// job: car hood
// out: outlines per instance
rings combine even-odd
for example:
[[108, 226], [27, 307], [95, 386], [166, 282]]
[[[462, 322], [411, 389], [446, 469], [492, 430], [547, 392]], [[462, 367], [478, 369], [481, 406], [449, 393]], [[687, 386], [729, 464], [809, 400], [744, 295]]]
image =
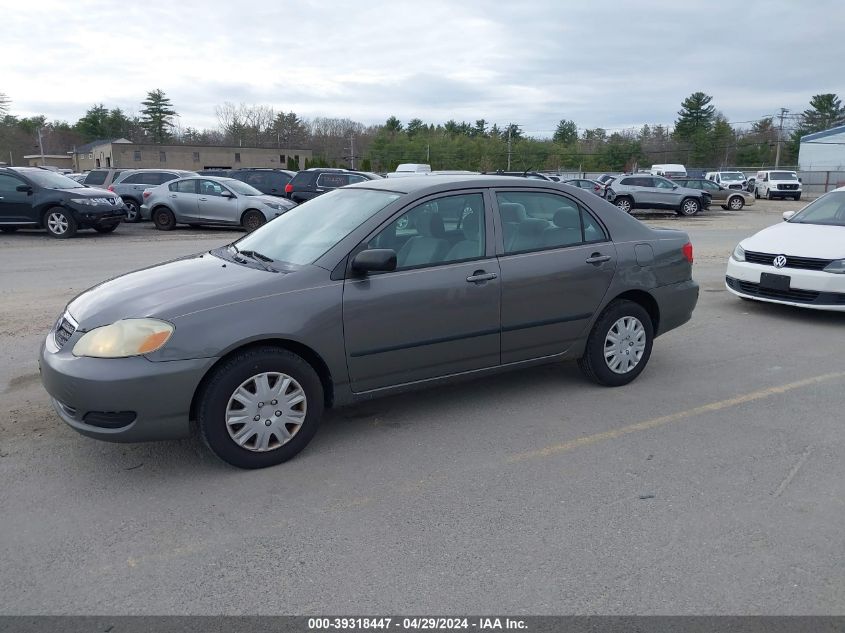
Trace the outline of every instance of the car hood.
[[288, 199], [270, 195], [268, 194], [263, 194], [256, 196], [250, 196], [249, 199], [254, 200], [258, 200], [264, 203], [268, 204], [279, 205], [287, 208], [291, 208], [297, 205]]
[[324, 277], [328, 272], [313, 266], [275, 273], [225, 260], [208, 253], [190, 256], [123, 275], [104, 282], [82, 293], [69, 303], [67, 309], [83, 330], [89, 330], [121, 319], [149, 317], [173, 320], [190, 313], [254, 298], [277, 294], [305, 287], [321, 270]]
[[63, 189], [57, 190], [80, 198], [91, 198], [114, 197], [118, 196], [114, 192], [99, 188], [83, 187], [79, 188]]
[[784, 222], [765, 229], [740, 243], [745, 250], [773, 254], [780, 254], [822, 259], [840, 259], [845, 258], [845, 227], [825, 225], [802, 224], [791, 222]]

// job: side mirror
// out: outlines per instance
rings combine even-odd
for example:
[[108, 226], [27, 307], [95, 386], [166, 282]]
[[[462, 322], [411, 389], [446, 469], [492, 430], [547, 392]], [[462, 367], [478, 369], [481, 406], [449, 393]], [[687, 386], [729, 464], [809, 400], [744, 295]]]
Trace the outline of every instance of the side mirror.
[[33, 189], [30, 185], [24, 184], [16, 186], [16, 191], [20, 192], [24, 192], [30, 195], [33, 191]]
[[397, 256], [395, 251], [391, 249], [368, 249], [360, 252], [353, 258], [351, 265], [352, 270], [359, 273], [392, 271], [396, 269], [397, 265]]
[[798, 180], [799, 183], [802, 183], [802, 178], [799, 177]]
[[232, 192], [225, 190], [221, 193], [221, 195], [222, 197], [227, 198], [234, 198], [235, 196]]
[[788, 221], [797, 213], [794, 211], [787, 211], [782, 214], [782, 216], [784, 221]]
[[674, 190], [678, 189], [680, 187], [677, 185], [673, 185], [672, 188]]

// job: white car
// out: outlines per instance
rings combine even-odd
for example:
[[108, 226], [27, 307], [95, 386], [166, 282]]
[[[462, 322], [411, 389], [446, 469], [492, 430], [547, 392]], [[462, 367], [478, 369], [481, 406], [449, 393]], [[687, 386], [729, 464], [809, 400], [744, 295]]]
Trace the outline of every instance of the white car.
[[729, 259], [726, 274], [726, 286], [730, 292], [742, 298], [815, 309], [845, 312], [845, 187], [841, 187], [815, 200], [797, 213], [787, 212], [783, 214], [785, 222], [765, 229], [739, 243]]

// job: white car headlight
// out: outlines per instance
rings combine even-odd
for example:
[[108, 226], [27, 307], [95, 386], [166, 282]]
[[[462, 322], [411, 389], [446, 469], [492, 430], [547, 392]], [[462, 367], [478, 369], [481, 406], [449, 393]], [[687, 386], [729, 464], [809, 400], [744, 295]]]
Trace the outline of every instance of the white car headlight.
[[834, 260], [827, 266], [823, 270], [826, 272], [840, 274], [845, 274], [845, 259], [838, 260]]
[[121, 358], [151, 353], [161, 348], [170, 339], [175, 327], [169, 323], [155, 319], [141, 318], [119, 320], [112, 324], [94, 329], [84, 334], [74, 347], [72, 352], [76, 356], [81, 356], [101, 358]]
[[732, 256], [735, 261], [742, 262], [746, 261], [745, 254], [745, 250], [738, 244], [733, 252]]

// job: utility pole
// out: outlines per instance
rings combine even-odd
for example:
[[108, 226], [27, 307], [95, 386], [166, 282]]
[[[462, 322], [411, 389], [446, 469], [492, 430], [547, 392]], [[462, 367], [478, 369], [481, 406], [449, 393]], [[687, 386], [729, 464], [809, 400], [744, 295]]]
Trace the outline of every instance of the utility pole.
[[41, 130], [40, 126], [37, 130], [39, 146], [40, 151], [41, 165], [44, 166], [45, 162], [43, 144]]
[[355, 157], [354, 138], [354, 134], [350, 133], [350, 165], [352, 170], [356, 169], [355, 168]]
[[778, 135], [776, 153], [775, 164], [775, 168], [779, 168], [779, 162], [780, 158], [781, 150], [783, 127], [783, 122], [785, 115], [790, 111], [785, 108], [780, 108], [779, 121]]
[[508, 128], [507, 151], [507, 170], [510, 171], [511, 167], [512, 142], [512, 130], [513, 124], [509, 122]]

